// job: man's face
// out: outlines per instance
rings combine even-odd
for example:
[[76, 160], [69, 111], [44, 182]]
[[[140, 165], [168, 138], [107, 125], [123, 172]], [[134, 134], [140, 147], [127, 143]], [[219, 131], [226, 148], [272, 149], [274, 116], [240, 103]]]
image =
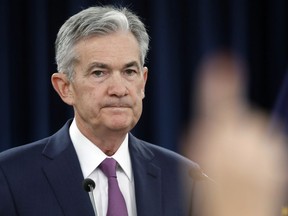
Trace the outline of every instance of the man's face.
[[140, 52], [138, 43], [133, 35], [127, 32], [121, 32], [103, 36], [95, 36], [79, 41], [75, 46], [75, 52], [77, 56], [77, 61], [75, 65], [73, 81], [68, 86], [71, 97], [71, 104], [74, 107], [76, 120], [79, 128], [87, 132], [100, 135], [104, 133], [115, 131], [116, 132], [128, 132], [133, 128], [140, 118], [142, 111], [142, 100], [144, 97], [144, 89], [148, 72], [146, 67], [143, 68], [140, 62]]

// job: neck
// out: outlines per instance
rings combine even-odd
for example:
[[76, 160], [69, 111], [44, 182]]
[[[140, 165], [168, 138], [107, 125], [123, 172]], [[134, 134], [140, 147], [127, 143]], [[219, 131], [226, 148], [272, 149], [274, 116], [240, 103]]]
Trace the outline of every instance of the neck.
[[124, 136], [111, 138], [111, 137], [103, 139], [91, 140], [94, 144], [104, 152], [107, 156], [111, 156], [114, 155], [119, 148], [123, 142], [125, 138], [126, 134]]
[[127, 133], [111, 132], [103, 134], [104, 133], [99, 134], [95, 133], [86, 133], [81, 131], [83, 134], [85, 136], [103, 152], [108, 156], [111, 156], [115, 154], [115, 153], [119, 148], [123, 142], [125, 138]]
[[123, 142], [127, 134], [127, 130], [110, 130], [106, 128], [97, 128], [97, 130], [87, 126], [83, 125], [79, 122], [76, 121], [77, 126], [81, 133], [87, 138], [101, 150], [107, 155], [110, 156], [114, 155], [115, 153], [119, 148]]

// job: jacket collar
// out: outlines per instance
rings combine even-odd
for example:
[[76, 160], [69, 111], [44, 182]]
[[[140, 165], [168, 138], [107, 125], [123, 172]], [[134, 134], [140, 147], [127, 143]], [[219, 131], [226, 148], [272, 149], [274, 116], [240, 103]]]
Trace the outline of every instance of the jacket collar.
[[129, 148], [131, 157], [132, 165], [133, 172], [135, 181], [135, 190], [137, 210], [137, 216], [148, 215], [162, 215], [162, 183], [161, 168], [152, 162], [155, 157], [154, 153], [148, 148], [144, 142], [136, 138], [130, 134], [129, 137]]
[[42, 153], [46, 157], [51, 161], [43, 166], [43, 171], [54, 193], [59, 204], [65, 213], [65, 215], [84, 215], [91, 216], [95, 215], [93, 209], [88, 193], [82, 188], [83, 177], [79, 162], [76, 153], [69, 135], [69, 128], [71, 121], [70, 119], [57, 133], [50, 137], [46, 146]]

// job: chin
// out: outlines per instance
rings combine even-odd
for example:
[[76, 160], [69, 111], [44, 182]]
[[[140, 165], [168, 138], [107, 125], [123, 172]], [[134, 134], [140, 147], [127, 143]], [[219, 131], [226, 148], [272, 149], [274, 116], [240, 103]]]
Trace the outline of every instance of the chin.
[[135, 125], [135, 123], [126, 123], [116, 122], [118, 123], [113, 122], [115, 123], [111, 124], [109, 128], [114, 131], [120, 131], [118, 132], [122, 131], [126, 133], [130, 131]]

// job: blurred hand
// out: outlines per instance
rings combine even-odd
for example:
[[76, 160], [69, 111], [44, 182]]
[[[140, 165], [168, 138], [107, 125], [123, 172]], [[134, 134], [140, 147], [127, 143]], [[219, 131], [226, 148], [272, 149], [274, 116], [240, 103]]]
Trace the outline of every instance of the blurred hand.
[[197, 96], [197, 103], [196, 118], [190, 128], [188, 138], [184, 147], [184, 153], [193, 160], [199, 163], [208, 175], [216, 181], [215, 185], [207, 190], [207, 196], [209, 199], [206, 215], [221, 216], [270, 216], [281, 215], [281, 208], [284, 202], [287, 170], [286, 163], [286, 137], [279, 131], [269, 131], [269, 117], [262, 112], [251, 108], [245, 99], [245, 68], [243, 63], [234, 56], [224, 53], [218, 53], [218, 54], [206, 59], [200, 68]]

